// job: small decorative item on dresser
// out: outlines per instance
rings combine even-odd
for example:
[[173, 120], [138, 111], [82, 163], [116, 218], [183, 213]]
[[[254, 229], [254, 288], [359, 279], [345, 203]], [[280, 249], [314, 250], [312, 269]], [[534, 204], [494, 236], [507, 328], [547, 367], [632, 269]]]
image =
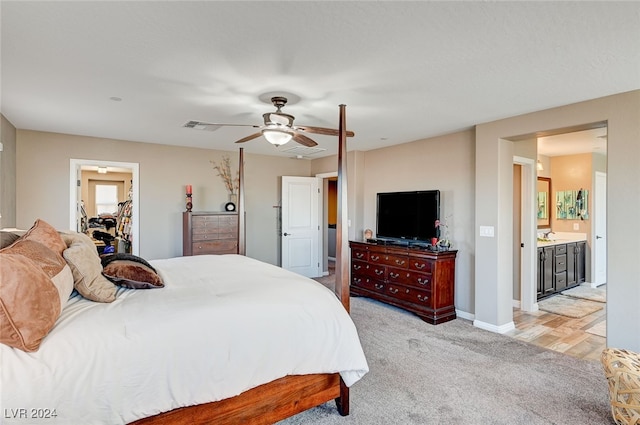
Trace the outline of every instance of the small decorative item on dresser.
[[186, 211], [191, 212], [192, 210], [193, 205], [192, 200], [192, 185], [187, 185], [186, 188]]
[[373, 238], [373, 233], [371, 229], [365, 229], [364, 232], [364, 239], [365, 241], [369, 240]]

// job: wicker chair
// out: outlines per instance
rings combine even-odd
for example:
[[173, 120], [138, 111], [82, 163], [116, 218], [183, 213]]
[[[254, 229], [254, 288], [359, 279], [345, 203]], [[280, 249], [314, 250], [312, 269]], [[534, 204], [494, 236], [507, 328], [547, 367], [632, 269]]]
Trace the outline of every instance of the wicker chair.
[[602, 352], [601, 360], [608, 383], [611, 408], [613, 418], [617, 425], [640, 425], [640, 354], [628, 350], [611, 348], [607, 348]]

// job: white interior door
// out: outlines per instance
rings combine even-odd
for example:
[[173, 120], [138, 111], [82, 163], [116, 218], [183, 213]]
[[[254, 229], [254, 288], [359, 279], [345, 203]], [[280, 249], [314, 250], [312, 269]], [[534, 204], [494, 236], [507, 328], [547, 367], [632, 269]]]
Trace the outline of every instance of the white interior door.
[[282, 233], [281, 237], [282, 261], [283, 268], [308, 277], [320, 277], [319, 250], [319, 209], [318, 205], [319, 193], [318, 179], [314, 177], [300, 177], [282, 176]]
[[606, 283], [607, 269], [607, 257], [606, 236], [607, 232], [606, 223], [606, 190], [607, 174], [600, 172], [595, 172], [595, 179], [594, 208], [594, 221], [593, 260], [594, 265], [593, 269], [592, 280], [595, 287]]

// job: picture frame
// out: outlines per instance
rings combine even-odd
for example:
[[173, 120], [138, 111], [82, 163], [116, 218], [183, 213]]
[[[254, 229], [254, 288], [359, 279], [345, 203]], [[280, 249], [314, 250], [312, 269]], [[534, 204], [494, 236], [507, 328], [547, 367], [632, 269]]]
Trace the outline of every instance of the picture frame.
[[551, 228], [551, 199], [552, 187], [551, 178], [543, 177], [537, 177], [537, 228]]

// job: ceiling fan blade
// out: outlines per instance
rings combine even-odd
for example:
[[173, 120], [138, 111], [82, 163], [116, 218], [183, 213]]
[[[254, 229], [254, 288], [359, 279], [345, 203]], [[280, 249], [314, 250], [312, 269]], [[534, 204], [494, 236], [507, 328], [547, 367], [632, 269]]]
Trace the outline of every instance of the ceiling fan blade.
[[235, 142], [236, 143], [243, 143], [254, 139], [261, 136], [262, 134], [262, 132], [258, 132], [243, 138]]
[[[306, 126], [296, 126], [296, 130], [305, 131], [303, 132], [332, 136], [339, 136], [339, 130], [320, 127]], [[352, 131], [347, 131], [347, 137], [352, 137], [356, 134]]]
[[259, 125], [235, 124], [211, 123], [199, 121], [191, 120], [184, 124], [183, 127], [196, 129], [199, 130], [214, 131], [224, 126], [229, 126], [248, 127], [259, 128]]
[[311, 147], [317, 146], [317, 143], [311, 139], [297, 132], [294, 132], [292, 139], [298, 143], [304, 146]]

